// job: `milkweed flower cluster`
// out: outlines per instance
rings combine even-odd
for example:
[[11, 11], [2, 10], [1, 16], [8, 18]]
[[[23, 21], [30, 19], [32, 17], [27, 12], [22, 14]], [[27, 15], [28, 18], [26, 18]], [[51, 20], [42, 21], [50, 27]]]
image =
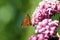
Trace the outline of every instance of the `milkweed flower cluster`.
[[57, 0], [42, 0], [44, 1], [40, 2], [38, 6], [35, 10], [32, 16], [32, 24], [34, 24], [34, 25], [38, 23], [40, 21], [41, 21], [46, 18], [51, 18], [52, 16], [53, 15], [59, 12], [60, 12], [60, 2]]
[[54, 37], [54, 36], [57, 32], [58, 23], [60, 23], [56, 20], [52, 21], [52, 19], [44, 19], [43, 21], [39, 22], [37, 26], [35, 28], [35, 33], [38, 33], [35, 35], [31, 36], [29, 40], [48, 40], [48, 38], [50, 38]]
[[59, 13], [60, 11], [60, 2], [57, 0], [42, 0], [44, 1], [40, 2], [38, 6], [32, 15], [32, 23], [34, 26], [36, 35], [32, 35], [29, 39], [30, 40], [48, 40], [48, 38], [53, 37], [56, 35], [59, 21], [55, 20], [54, 21], [50, 18], [57, 13]]
[[54, 37], [54, 36], [57, 32], [58, 22], [57, 20], [52, 21], [52, 19], [45, 19], [41, 22], [39, 22], [35, 29], [35, 33], [37, 33], [41, 34], [42, 33], [43, 34], [45, 38]]

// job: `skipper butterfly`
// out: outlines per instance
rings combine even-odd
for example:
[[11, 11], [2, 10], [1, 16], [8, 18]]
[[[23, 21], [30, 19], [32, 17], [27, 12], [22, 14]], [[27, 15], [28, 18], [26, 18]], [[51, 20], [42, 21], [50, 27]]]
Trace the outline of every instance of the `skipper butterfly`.
[[31, 26], [32, 24], [31, 19], [28, 13], [25, 17], [24, 21], [23, 19], [22, 27]]

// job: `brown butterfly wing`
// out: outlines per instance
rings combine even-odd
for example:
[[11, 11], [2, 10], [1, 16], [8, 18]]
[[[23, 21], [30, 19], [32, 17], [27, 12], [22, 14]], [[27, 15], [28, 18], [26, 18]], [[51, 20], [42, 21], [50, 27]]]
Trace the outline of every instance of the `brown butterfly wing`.
[[27, 14], [22, 24], [22, 27], [31, 26], [32, 25], [31, 20], [29, 14]]
[[22, 27], [26, 26], [27, 24], [26, 25], [27, 19], [24, 19], [23, 24], [22, 22]]

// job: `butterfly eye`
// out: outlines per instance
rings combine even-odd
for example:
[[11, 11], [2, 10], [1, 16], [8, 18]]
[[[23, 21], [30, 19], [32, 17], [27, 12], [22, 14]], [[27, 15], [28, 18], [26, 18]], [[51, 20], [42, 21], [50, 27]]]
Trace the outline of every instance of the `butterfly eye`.
[[31, 26], [32, 25], [30, 16], [29, 15], [28, 13], [25, 17], [25, 19], [23, 21], [22, 26], [23, 28], [27, 26]]

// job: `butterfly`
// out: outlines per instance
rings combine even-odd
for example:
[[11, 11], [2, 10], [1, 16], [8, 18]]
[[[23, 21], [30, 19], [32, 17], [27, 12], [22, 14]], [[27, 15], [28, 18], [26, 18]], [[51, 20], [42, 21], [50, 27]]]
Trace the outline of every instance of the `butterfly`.
[[31, 19], [29, 15], [30, 14], [26, 14], [25, 19], [23, 21], [22, 26], [23, 28], [27, 26], [31, 26], [32, 24]]

